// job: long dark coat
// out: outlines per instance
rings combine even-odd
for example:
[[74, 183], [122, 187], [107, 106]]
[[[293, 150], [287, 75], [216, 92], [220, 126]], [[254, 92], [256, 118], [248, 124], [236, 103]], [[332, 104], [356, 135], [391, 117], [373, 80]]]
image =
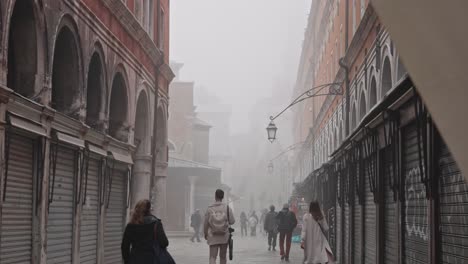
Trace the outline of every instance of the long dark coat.
[[169, 243], [162, 224], [161, 221], [154, 216], [151, 215], [144, 218], [144, 224], [127, 224], [124, 234], [121, 246], [122, 255], [125, 264], [154, 264], [155, 252], [153, 248], [155, 241], [155, 224], [156, 226], [156, 239], [159, 246], [166, 249]]

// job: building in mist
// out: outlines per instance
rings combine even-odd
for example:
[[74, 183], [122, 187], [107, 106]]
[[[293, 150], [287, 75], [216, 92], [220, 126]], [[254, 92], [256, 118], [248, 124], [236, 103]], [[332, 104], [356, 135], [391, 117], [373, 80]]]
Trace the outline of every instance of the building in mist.
[[178, 78], [170, 85], [170, 93], [171, 103], [169, 109], [169, 140], [171, 147], [169, 154], [169, 167], [167, 187], [168, 192], [167, 196], [168, 216], [171, 220], [166, 224], [166, 228], [170, 231], [189, 231], [190, 227], [190, 216], [197, 209], [205, 210], [214, 200], [214, 193], [216, 189], [221, 188], [226, 191], [226, 199], [229, 199], [229, 194], [230, 188], [223, 184], [221, 178], [222, 172], [222, 168], [215, 167], [210, 164], [210, 147], [212, 139], [211, 133], [212, 125], [202, 119], [197, 112], [197, 108], [194, 104], [194, 83], [181, 81], [179, 74], [183, 64], [179, 63], [174, 63]]
[[168, 64], [169, 52], [169, 1], [71, 0], [16, 1], [6, 0], [0, 2], [2, 42], [0, 81], [0, 142], [0, 158], [2, 165], [0, 187], [0, 263], [117, 263], [121, 262], [120, 247], [122, 232], [129, 218], [130, 208], [138, 199], [152, 199], [155, 214], [165, 219], [165, 185], [167, 173], [167, 126], [168, 86], [174, 76]]
[[397, 49], [372, 6], [365, 0], [313, 1], [305, 36], [295, 90], [296, 95], [323, 84], [336, 83], [328, 88], [341, 90], [342, 94], [330, 93], [325, 96], [308, 99], [296, 108], [294, 129], [296, 141], [306, 141], [307, 147], [296, 158], [296, 170], [302, 180], [295, 190], [295, 195], [308, 201], [318, 200], [322, 205], [330, 225], [329, 240], [340, 263], [405, 263], [422, 262], [439, 263], [444, 262], [453, 263], [466, 261], [468, 254], [467, 248], [468, 197], [462, 175], [419, 96], [403, 64]]

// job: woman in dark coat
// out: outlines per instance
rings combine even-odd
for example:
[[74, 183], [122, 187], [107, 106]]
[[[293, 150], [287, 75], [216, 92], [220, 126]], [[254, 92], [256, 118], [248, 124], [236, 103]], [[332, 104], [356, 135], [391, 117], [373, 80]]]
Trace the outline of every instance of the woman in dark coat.
[[169, 243], [162, 224], [161, 221], [150, 213], [151, 208], [151, 204], [149, 200], [141, 200], [136, 205], [130, 221], [127, 225], [124, 234], [121, 246], [122, 255], [125, 264], [154, 264], [155, 252], [153, 245], [159, 246], [162, 248], [168, 248]]

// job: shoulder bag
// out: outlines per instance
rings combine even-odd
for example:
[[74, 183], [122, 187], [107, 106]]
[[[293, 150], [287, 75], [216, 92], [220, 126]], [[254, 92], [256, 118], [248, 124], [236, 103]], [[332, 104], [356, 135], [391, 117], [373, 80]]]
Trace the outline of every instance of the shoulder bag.
[[153, 263], [156, 264], [176, 264], [176, 263], [173, 258], [167, 250], [167, 248], [162, 248], [159, 243], [157, 237], [157, 227], [160, 222], [158, 219], [155, 223], [154, 228], [154, 239], [153, 248], [155, 257]]

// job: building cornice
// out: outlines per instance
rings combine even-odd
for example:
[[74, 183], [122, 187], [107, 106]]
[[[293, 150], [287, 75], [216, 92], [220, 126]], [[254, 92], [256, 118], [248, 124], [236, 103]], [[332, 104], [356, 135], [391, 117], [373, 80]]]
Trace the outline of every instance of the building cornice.
[[174, 73], [170, 67], [167, 63], [165, 63], [160, 66], [159, 70], [162, 76], [163, 76], [170, 84], [175, 77], [175, 75]]
[[123, 27], [129, 34], [133, 38], [138, 41], [145, 52], [150, 58], [154, 65], [160, 65], [163, 58], [163, 54], [157, 47], [149, 35], [144, 29], [127, 7], [123, 1], [119, 0], [101, 0], [106, 7], [117, 17], [119, 22]]

